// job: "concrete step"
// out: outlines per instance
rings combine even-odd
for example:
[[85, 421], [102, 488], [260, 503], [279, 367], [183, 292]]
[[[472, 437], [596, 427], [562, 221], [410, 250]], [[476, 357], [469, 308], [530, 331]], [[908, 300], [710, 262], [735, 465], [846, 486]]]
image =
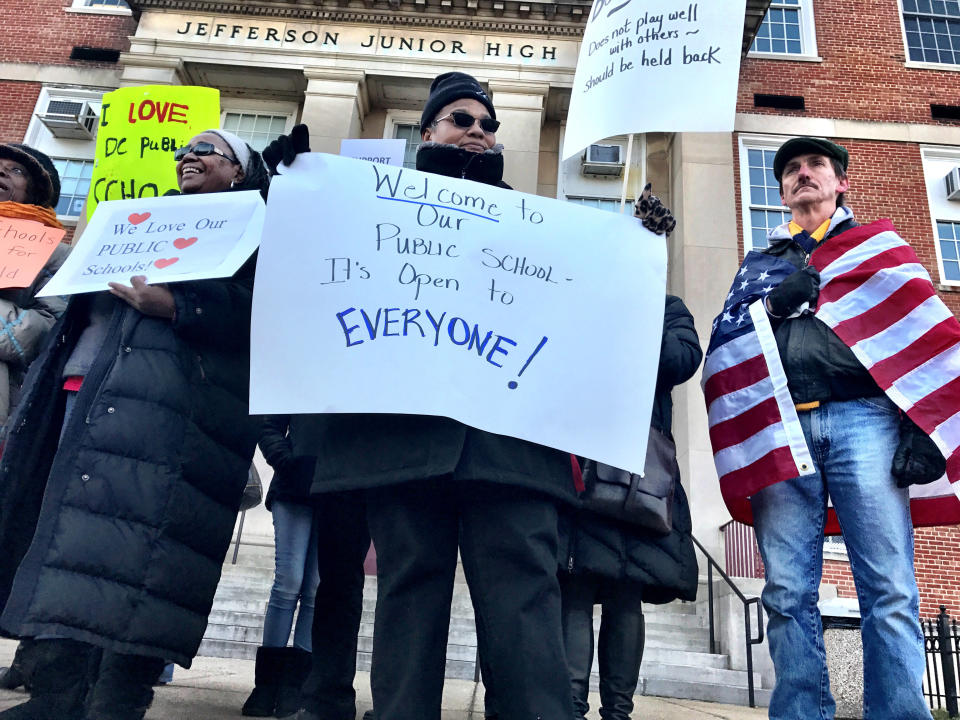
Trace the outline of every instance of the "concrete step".
[[[660, 678], [641, 678], [638, 694], [654, 696], [696, 700], [744, 706], [748, 705], [748, 689], [741, 687], [733, 687], [720, 684], [693, 682]], [[769, 706], [771, 691], [760, 688], [758, 683], [755, 687], [755, 701], [760, 708]]]
[[[668, 679], [693, 683], [704, 683], [746, 688], [748, 684], [748, 674], [744, 671], [716, 668], [666, 664], [655, 662], [648, 662], [646, 656], [641, 666], [641, 676], [650, 679]], [[759, 687], [761, 683], [761, 677], [759, 673], [754, 673], [754, 681], [755, 687]]]
[[727, 669], [730, 661], [726, 655], [714, 654], [707, 652], [697, 652], [668, 648], [652, 647], [646, 646], [644, 650], [643, 663], [658, 663], [667, 665], [692, 666], [703, 668], [714, 668]]

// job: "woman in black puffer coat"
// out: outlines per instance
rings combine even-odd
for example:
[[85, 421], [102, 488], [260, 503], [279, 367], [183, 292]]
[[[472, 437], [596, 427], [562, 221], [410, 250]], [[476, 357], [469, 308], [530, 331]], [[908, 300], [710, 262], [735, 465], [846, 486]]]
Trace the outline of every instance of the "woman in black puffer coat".
[[[74, 296], [26, 380], [22, 400], [12, 420], [0, 471], [0, 602], [2, 631], [38, 639], [31, 700], [0, 714], [4, 720], [42, 718], [142, 719], [152, 697], [151, 685], [168, 659], [188, 667], [202, 638], [260, 428], [247, 414], [249, 335], [254, 259], [231, 278], [150, 285], [135, 277], [130, 287], [112, 283], [110, 292]], [[235, 135], [210, 130], [195, 137], [178, 162], [178, 183], [183, 193], [267, 188], [267, 177], [260, 157]]]
[[[582, 720], [588, 711], [589, 681], [593, 656], [593, 606], [600, 602], [603, 611], [598, 643], [600, 675], [601, 717], [605, 720], [629, 720], [633, 707], [633, 697], [638, 681], [644, 641], [642, 602], [661, 604], [677, 599], [693, 601], [696, 597], [698, 570], [691, 534], [691, 519], [686, 495], [678, 482], [674, 495], [672, 532], [664, 537], [651, 534], [640, 528], [583, 510], [560, 517], [560, 577], [565, 644], [577, 719]], [[701, 362], [702, 354], [692, 317], [679, 297], [666, 296], [663, 336], [651, 424], [670, 436], [672, 423], [672, 389], [692, 377]]]

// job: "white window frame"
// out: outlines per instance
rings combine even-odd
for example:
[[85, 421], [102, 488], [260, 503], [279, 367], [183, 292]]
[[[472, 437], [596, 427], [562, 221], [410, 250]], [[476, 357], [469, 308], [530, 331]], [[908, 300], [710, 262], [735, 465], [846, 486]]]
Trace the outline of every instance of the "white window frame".
[[[750, 214], [751, 208], [749, 162], [748, 150], [752, 149], [775, 150], [788, 140], [790, 136], [756, 135], [747, 135], [741, 134], [738, 138], [738, 144], [740, 171], [740, 192], [744, 254], [754, 249], [752, 245], [752, 233], [747, 232], [753, 227]], [[764, 209], [772, 210], [774, 206], [764, 206]]]
[[840, 538], [842, 543], [827, 542], [825, 537], [823, 548], [823, 558], [830, 560], [849, 561], [849, 556], [845, 540], [841, 534], [836, 536], [828, 536]]
[[132, 10], [128, 7], [123, 7], [104, 5], [88, 5], [86, 0], [72, 0], [71, 6], [64, 8], [65, 12], [85, 14], [132, 16]]
[[[54, 86], [43, 86], [40, 92], [24, 137], [24, 143], [36, 148], [51, 157], [88, 161], [95, 160], [96, 140], [67, 139], [54, 137], [38, 118], [39, 113], [45, 112], [50, 101], [59, 99], [89, 102], [96, 110], [99, 117], [102, 95], [111, 89], [62, 88]], [[83, 215], [79, 216], [61, 215], [57, 218], [66, 226], [75, 226]]]
[[625, 213], [632, 214], [635, 200], [627, 196], [622, 209], [619, 207], [621, 202], [620, 196], [588, 195], [573, 193], [564, 195], [562, 199], [566, 202], [571, 202], [588, 208], [592, 207], [581, 203], [576, 203], [577, 200], [593, 200], [609, 202], [613, 202], [618, 206], [616, 211], [604, 210], [601, 208], [591, 208], [606, 212], [614, 212], [618, 214], [623, 214]]
[[295, 102], [270, 100], [242, 99], [221, 96], [221, 106], [220, 123], [221, 129], [227, 113], [242, 113], [261, 114], [286, 117], [285, 126], [283, 134], [289, 134], [295, 124], [300, 106]]
[[[813, 4], [813, 0], [800, 0], [799, 6], [787, 6], [788, 9], [798, 8], [800, 13], [801, 53], [754, 52], [750, 51], [747, 56], [753, 58], [796, 61], [817, 62], [823, 61], [818, 53]], [[777, 0], [773, 0], [773, 4], [777, 4]]]
[[[929, 146], [921, 145], [920, 149], [930, 217], [932, 237], [935, 248], [939, 278], [939, 289], [955, 291], [960, 290], [960, 280], [946, 280], [937, 225], [937, 221], [960, 222], [960, 201], [947, 201], [943, 180], [944, 173], [936, 172], [927, 177], [927, 160], [946, 161], [956, 167], [960, 167], [960, 146]], [[949, 203], [948, 208], [950, 212], [944, 214], [938, 211], [938, 206], [942, 203]]]
[[399, 125], [420, 125], [421, 113], [417, 111], [407, 110], [390, 109], [386, 111], [384, 124], [383, 139], [395, 139], [396, 127]]
[[910, 53], [907, 39], [903, 4], [902, 0], [897, 0], [902, 38], [905, 57], [905, 67], [920, 69], [929, 69], [941, 71], [947, 71], [960, 72], [960, 63], [936, 63], [925, 61], [917, 61], [911, 60], [909, 56]]

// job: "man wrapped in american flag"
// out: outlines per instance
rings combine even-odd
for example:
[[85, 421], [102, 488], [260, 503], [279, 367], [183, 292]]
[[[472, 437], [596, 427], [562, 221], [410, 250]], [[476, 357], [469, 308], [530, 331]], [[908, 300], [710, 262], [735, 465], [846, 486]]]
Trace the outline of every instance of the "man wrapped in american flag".
[[864, 664], [864, 707], [871, 720], [930, 720], [923, 694], [924, 646], [918, 618], [918, 594], [913, 565], [913, 524], [960, 523], [960, 503], [950, 484], [960, 478], [960, 325], [939, 297], [914, 252], [886, 219], [860, 226], [843, 200], [848, 187], [848, 150], [824, 138], [800, 137], [786, 141], [776, 154], [773, 171], [793, 219], [770, 232], [768, 249], [747, 254], [713, 329], [703, 376], [714, 456], [725, 501], [735, 519], [753, 524], [767, 573], [763, 599], [776, 678], [769, 714], [778, 720], [834, 718], [817, 600], [821, 577], [823, 533], [843, 532], [860, 603]]

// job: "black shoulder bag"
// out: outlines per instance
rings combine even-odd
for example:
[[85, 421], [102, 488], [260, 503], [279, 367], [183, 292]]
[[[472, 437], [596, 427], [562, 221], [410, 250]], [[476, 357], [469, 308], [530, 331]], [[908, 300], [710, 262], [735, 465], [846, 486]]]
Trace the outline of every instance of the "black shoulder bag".
[[641, 527], [653, 533], [665, 535], [672, 531], [672, 509], [675, 484], [680, 476], [674, 442], [668, 435], [650, 426], [644, 472], [640, 474], [633, 473], [591, 460], [585, 460], [583, 471], [584, 491], [581, 495], [582, 505], [585, 509]]

